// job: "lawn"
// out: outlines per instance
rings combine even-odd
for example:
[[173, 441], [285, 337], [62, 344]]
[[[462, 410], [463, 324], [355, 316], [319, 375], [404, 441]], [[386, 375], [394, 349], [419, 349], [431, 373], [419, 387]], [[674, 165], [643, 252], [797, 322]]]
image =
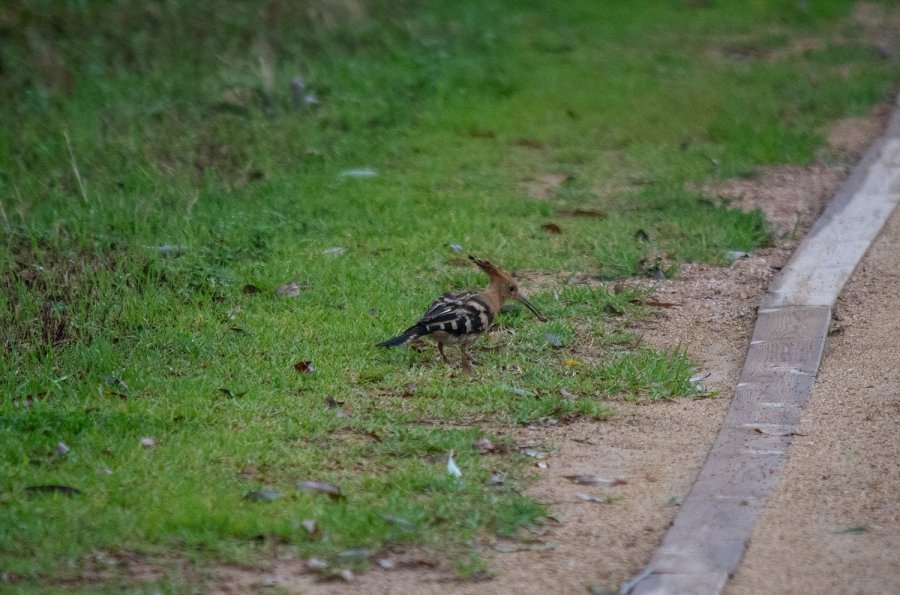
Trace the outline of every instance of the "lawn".
[[[495, 2], [259, 2], [22, 2], [0, 6], [0, 340], [0, 572], [24, 590], [83, 581], [99, 552], [139, 551], [205, 568], [220, 562], [265, 560], [267, 543], [278, 542], [327, 561], [326, 574], [342, 567], [363, 568], [374, 553], [394, 543], [419, 543], [466, 577], [483, 569], [478, 538], [540, 522], [546, 509], [522, 494], [530, 463], [505, 430], [520, 424], [557, 424], [576, 418], [605, 419], [618, 399], [643, 402], [696, 395], [690, 358], [676, 345], [660, 352], [641, 344], [629, 328], [649, 311], [646, 292], [616, 286], [619, 279], [677, 276], [679, 263], [699, 261], [726, 265], [728, 250], [750, 251], [772, 240], [760, 212], [744, 213], [696, 189], [717, 179], [754, 175], [764, 165], [834, 159], [821, 143], [826, 124], [885, 102], [899, 80], [896, 59], [876, 52], [845, 1]], [[514, 307], [478, 345], [474, 378], [438, 361], [433, 348], [380, 350], [373, 346], [405, 329], [443, 291], [485, 284], [486, 278], [464, 258], [469, 252], [515, 272], [548, 323]], [[176, 591], [199, 579], [174, 573], [155, 586]], [[302, 481], [329, 482], [311, 490], [296, 489]], [[447, 473], [450, 455], [463, 475]], [[127, 576], [108, 584], [129, 587]]]

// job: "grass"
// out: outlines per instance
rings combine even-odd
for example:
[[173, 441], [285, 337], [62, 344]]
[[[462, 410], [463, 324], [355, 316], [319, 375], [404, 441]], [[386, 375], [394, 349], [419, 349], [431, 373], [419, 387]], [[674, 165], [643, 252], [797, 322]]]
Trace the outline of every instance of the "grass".
[[[172, 2], [22, 2], [1, 8], [0, 215], [2, 262], [0, 388], [0, 568], [25, 589], [84, 579], [94, 552], [131, 550], [187, 558], [197, 565], [259, 559], [272, 539], [341, 566], [352, 547], [376, 551], [394, 543], [422, 543], [467, 576], [483, 568], [474, 543], [487, 532], [509, 533], [540, 520], [544, 508], [520, 494], [529, 472], [505, 430], [513, 425], [607, 417], [610, 397], [648, 401], [694, 394], [687, 354], [643, 347], [627, 329], [646, 312], [640, 292], [616, 293], [558, 282], [534, 285], [531, 298], [552, 320], [541, 325], [520, 309], [505, 314], [476, 355], [481, 362], [474, 380], [436, 363], [433, 351], [373, 349], [373, 344], [404, 328], [440, 292], [484, 282], [447, 247], [454, 242], [509, 269], [539, 272], [579, 271], [606, 280], [675, 274], [683, 261], [725, 263], [726, 250], [751, 250], [770, 241], [765, 220], [690, 189], [719, 178], [751, 175], [762, 165], [820, 159], [823, 128], [832, 119], [864, 113], [897, 86], [896, 64], [876, 56], [845, 2], [663, 3], [528, 2], [344, 3], [346, 13], [317, 2], [300, 15], [286, 2], [213, 4]], [[294, 481], [332, 481], [346, 498], [294, 491]], [[319, 105], [295, 107], [289, 82], [301, 73]], [[25, 494], [27, 485], [76, 486], [81, 495]], [[285, 495], [271, 502], [249, 502], [244, 495], [267, 487]], [[194, 580], [174, 573], [158, 583], [169, 590]], [[501, 447], [481, 455], [473, 441], [487, 435]], [[463, 479], [448, 475], [443, 456], [453, 451]], [[279, 298], [276, 288], [297, 282], [300, 295]], [[506, 471], [505, 485], [487, 489], [488, 476]], [[371, 167], [376, 177], [347, 177], [343, 171]], [[810, 51], [792, 49], [800, 38], [819, 40]], [[300, 520], [315, 519], [319, 530], [311, 536]], [[297, 372], [298, 361], [312, 362], [313, 373]], [[577, 209], [594, 211], [595, 217], [565, 215]]]

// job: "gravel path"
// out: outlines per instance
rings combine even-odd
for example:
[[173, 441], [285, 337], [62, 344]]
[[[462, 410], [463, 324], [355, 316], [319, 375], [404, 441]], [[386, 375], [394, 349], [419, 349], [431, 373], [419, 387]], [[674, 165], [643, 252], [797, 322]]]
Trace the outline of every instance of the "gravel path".
[[900, 209], [894, 214], [839, 298], [823, 364], [781, 480], [757, 526], [744, 562], [725, 592], [734, 595], [765, 593], [900, 593], [900, 432], [900, 303], [896, 297], [900, 284]]

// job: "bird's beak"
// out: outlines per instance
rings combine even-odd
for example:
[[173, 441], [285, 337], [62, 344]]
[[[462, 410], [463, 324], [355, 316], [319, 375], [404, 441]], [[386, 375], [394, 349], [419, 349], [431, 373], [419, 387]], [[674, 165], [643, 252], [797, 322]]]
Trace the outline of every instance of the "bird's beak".
[[523, 296], [519, 296], [515, 298], [515, 299], [523, 304], [541, 321], [546, 321], [546, 319], [536, 308], [530, 301]]

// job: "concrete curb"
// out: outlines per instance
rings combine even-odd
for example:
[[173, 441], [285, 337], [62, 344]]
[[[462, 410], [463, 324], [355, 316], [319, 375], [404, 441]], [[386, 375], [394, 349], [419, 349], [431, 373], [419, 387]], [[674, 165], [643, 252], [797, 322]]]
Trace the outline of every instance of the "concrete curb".
[[821, 363], [833, 306], [840, 291], [900, 201], [900, 107], [896, 107], [886, 133], [872, 145], [772, 284], [761, 302], [755, 328], [726, 419], [698, 477], [672, 525], [644, 572], [622, 585], [621, 594], [719, 594], [739, 566], [756, 523], [779, 476]]

